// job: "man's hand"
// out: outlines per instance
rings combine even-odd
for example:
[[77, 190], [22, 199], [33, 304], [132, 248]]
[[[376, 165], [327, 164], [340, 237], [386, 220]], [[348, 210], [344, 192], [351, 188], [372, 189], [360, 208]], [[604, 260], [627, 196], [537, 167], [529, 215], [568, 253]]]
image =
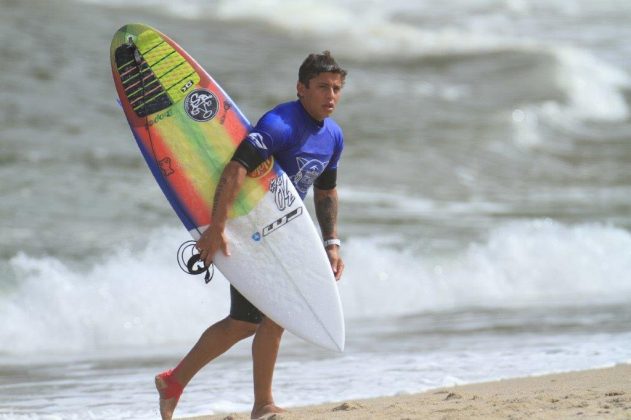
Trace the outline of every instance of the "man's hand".
[[335, 279], [339, 281], [341, 277], [344, 270], [344, 264], [339, 254], [339, 247], [336, 245], [331, 245], [326, 248], [326, 252], [330, 262], [335, 278]]
[[230, 256], [230, 252], [227, 239], [224, 231], [211, 225], [202, 235], [199, 239], [196, 244], [197, 249], [200, 251], [200, 258], [204, 263], [205, 267], [210, 267], [213, 261], [215, 255], [218, 250], [222, 251], [225, 256]]
[[[323, 190], [316, 187], [314, 189], [314, 201], [317, 219], [324, 239], [333, 239], [338, 237], [337, 230], [338, 195], [336, 189]], [[331, 244], [325, 247], [336, 281], [340, 279], [344, 268], [344, 264], [339, 254], [339, 245]]]

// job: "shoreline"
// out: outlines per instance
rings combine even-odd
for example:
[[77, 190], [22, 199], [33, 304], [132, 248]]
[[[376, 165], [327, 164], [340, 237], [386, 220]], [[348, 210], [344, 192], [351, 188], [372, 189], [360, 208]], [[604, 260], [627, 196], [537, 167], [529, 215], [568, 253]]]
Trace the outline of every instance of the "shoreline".
[[[631, 364], [619, 364], [614, 367], [529, 377], [507, 379], [496, 381], [439, 388], [416, 394], [353, 400], [290, 408], [288, 412], [267, 418], [277, 420], [322, 419], [356, 419], [379, 418], [406, 419], [498, 419], [533, 417], [537, 419], [583, 418], [590, 419], [631, 419]], [[236, 420], [249, 419], [249, 413], [218, 413], [218, 414], [179, 418], [181, 420]]]

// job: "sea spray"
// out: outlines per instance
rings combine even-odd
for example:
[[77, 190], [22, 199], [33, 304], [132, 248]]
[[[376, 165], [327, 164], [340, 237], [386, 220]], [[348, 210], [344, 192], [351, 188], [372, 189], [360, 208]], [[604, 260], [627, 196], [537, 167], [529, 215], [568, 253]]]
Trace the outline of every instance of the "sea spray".
[[[587, 306], [628, 301], [631, 294], [631, 263], [631, 234], [621, 229], [603, 225], [566, 226], [548, 219], [507, 224], [491, 232], [485, 242], [472, 244], [454, 255], [425, 255], [408, 247], [390, 247], [378, 238], [354, 237], [348, 240], [343, 250], [347, 268], [340, 288], [346, 319], [390, 318], [439, 310], [451, 310], [541, 307], [583, 304]], [[135, 253], [124, 247], [87, 270], [76, 269], [55, 258], [33, 258], [19, 252], [10, 262], [19, 283], [16, 289], [0, 296], [0, 315], [5, 322], [0, 332], [0, 340], [12, 343], [6, 352], [77, 351], [122, 347], [151, 346], [188, 343], [193, 340], [209, 325], [227, 314], [229, 301], [226, 281], [218, 271], [210, 285], [205, 285], [201, 277], [188, 276], [178, 269], [174, 253], [174, 239], [185, 239], [184, 233], [170, 229], [158, 229], [151, 235], [145, 249]]]
[[549, 220], [509, 223], [492, 231], [485, 242], [472, 244], [456, 255], [426, 255], [414, 253], [409, 250], [384, 247], [381, 238], [353, 238], [343, 252], [348, 266], [345, 280], [339, 285], [347, 317], [391, 317], [437, 310], [464, 310], [468, 308], [491, 308], [557, 307], [565, 305], [595, 305], [603, 303], [623, 303], [631, 299], [631, 261], [628, 257], [631, 252], [631, 234], [626, 230], [604, 225], [588, 225], [568, 226]]

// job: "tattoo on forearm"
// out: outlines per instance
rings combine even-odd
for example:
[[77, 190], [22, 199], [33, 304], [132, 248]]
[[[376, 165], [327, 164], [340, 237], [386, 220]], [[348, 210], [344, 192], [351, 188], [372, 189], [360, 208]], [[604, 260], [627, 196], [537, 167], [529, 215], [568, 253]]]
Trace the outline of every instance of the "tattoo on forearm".
[[213, 202], [212, 218], [214, 219], [215, 217], [218, 205], [219, 199], [227, 183], [227, 179], [225, 176], [221, 176], [216, 188], [214, 197]]
[[316, 199], [315, 204], [316, 215], [324, 238], [331, 237], [335, 235], [338, 207], [336, 197], [326, 196], [321, 198]]

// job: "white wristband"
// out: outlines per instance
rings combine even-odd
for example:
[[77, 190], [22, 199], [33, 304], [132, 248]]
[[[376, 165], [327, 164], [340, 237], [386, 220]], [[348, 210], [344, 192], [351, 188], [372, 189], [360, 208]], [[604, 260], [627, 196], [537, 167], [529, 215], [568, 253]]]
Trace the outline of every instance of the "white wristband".
[[324, 241], [324, 246], [325, 248], [331, 245], [336, 245], [339, 247], [341, 247], [341, 242], [339, 239], [335, 238], [333, 239], [329, 239]]

